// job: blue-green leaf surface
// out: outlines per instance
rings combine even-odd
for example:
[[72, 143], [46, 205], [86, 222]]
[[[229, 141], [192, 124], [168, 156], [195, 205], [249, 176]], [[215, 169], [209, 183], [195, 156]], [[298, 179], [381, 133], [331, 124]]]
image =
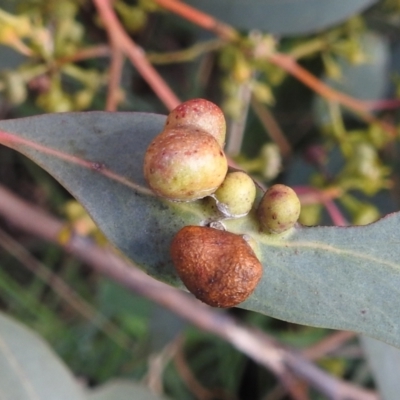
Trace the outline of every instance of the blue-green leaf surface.
[[59, 358], [42, 339], [26, 327], [4, 315], [0, 313], [0, 398], [6, 400], [84, 400], [83, 393], [72, 375]]
[[376, 0], [263, 0], [186, 0], [187, 3], [218, 18], [223, 21], [232, 25], [240, 29], [246, 29], [246, 30], [257, 29], [281, 35], [294, 35], [310, 33], [326, 28], [339, 23], [362, 11], [376, 2]]
[[[174, 203], [155, 197], [145, 185], [142, 170], [144, 152], [152, 138], [162, 130], [165, 117], [153, 114], [89, 112], [54, 114], [0, 122], [0, 142], [25, 154], [51, 173], [84, 205], [109, 239], [151, 276], [177, 286], [182, 286], [170, 261], [169, 248], [173, 235], [184, 225], [204, 223], [217, 216], [208, 199], [191, 203]], [[283, 236], [275, 237], [261, 233], [253, 210], [247, 217], [225, 222], [227, 229], [233, 232], [249, 234], [258, 244], [257, 253], [264, 266], [263, 278], [253, 294], [241, 307], [300, 324], [357, 331], [400, 347], [400, 214], [394, 213], [371, 225], [360, 227], [298, 227]]]

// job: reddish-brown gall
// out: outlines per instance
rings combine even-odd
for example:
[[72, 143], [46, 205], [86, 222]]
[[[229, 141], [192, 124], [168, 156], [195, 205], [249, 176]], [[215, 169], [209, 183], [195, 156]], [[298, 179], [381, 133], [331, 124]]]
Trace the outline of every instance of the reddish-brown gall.
[[189, 291], [194, 294], [196, 298], [211, 306], [224, 308], [233, 307], [244, 301], [255, 289], [262, 276], [262, 266], [252, 249], [242, 236], [213, 228], [197, 226], [186, 226], [177, 233], [171, 244], [171, 257], [179, 276]]
[[300, 214], [301, 206], [299, 199], [293, 189], [285, 185], [277, 184], [270, 187], [265, 193], [259, 204], [257, 211], [259, 221], [263, 229], [272, 233], [282, 233], [288, 230], [294, 226], [298, 219]]
[[226, 175], [228, 166], [226, 158], [221, 148], [214, 137], [199, 129], [187, 126], [165, 130], [151, 142], [146, 152], [144, 162], [144, 176], [152, 190], [159, 196], [176, 201], [190, 201], [202, 198], [214, 193], [223, 181]]
[[199, 98], [195, 98], [183, 103], [178, 106], [168, 115], [164, 129], [168, 129], [181, 126], [189, 125], [203, 130], [213, 136], [222, 148], [225, 142], [226, 128], [226, 124], [223, 112], [217, 105], [207, 100]]

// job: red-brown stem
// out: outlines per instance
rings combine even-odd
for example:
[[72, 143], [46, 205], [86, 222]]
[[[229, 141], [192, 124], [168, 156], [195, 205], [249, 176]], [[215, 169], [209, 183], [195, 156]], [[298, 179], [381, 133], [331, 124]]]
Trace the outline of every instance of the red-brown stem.
[[56, 60], [56, 65], [62, 65], [68, 63], [75, 62], [88, 59], [90, 58], [107, 57], [111, 55], [110, 47], [107, 45], [100, 45], [96, 46], [85, 48], [79, 50], [71, 56], [62, 57]]
[[292, 57], [281, 53], [273, 53], [267, 58], [270, 62], [278, 66], [296, 78], [304, 84], [327, 100], [336, 102], [351, 110], [360, 116], [364, 121], [371, 123], [375, 123], [379, 125], [393, 136], [397, 135], [396, 128], [392, 125], [380, 120], [368, 112], [368, 105], [362, 101], [356, 99], [341, 92], [340, 92], [325, 84], [319, 79], [313, 75], [307, 70], [298, 64], [296, 60]]
[[181, 102], [147, 59], [143, 50], [130, 38], [121, 25], [108, 0], [93, 0], [96, 7], [108, 33], [111, 43], [119, 47], [136, 68], [143, 78], [149, 85], [164, 104], [168, 110], [171, 110], [181, 103]]
[[[323, 82], [298, 64], [294, 58], [283, 53], [275, 52], [268, 56], [268, 61], [278, 66], [329, 101], [335, 101], [356, 113], [367, 122], [377, 124], [394, 137], [397, 135], [396, 127], [373, 116], [369, 111], [370, 104], [354, 98], [336, 90], [323, 83]], [[208, 14], [187, 5], [178, 0], [155, 0], [158, 4], [205, 29], [210, 30], [222, 38], [231, 41], [235, 41], [240, 38], [240, 34], [232, 27], [216, 19]]]
[[156, 0], [154, 1], [164, 8], [179, 15], [184, 18], [207, 30], [211, 31], [222, 38], [227, 40], [232, 41], [239, 39], [240, 37], [239, 33], [232, 27], [216, 19], [210, 15], [188, 5], [178, 0]]
[[105, 109], [108, 111], [116, 111], [118, 106], [119, 100], [119, 93], [120, 83], [122, 71], [124, 60], [124, 55], [118, 47], [114, 46], [113, 47], [111, 63], [109, 70], [109, 74], [108, 89]]
[[339, 209], [333, 201], [333, 199], [338, 197], [342, 194], [341, 190], [337, 188], [333, 188], [326, 190], [322, 190], [308, 186], [297, 186], [293, 188], [295, 190], [299, 197], [302, 205], [313, 204], [323, 204], [331, 218], [334, 225], [339, 226], [347, 226], [348, 224], [347, 220], [344, 217]]

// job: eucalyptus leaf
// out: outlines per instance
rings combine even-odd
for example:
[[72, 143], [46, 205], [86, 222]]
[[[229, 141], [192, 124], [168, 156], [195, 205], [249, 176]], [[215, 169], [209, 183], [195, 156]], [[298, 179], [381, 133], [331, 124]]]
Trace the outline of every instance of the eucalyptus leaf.
[[84, 399], [83, 393], [72, 375], [59, 358], [44, 341], [28, 328], [0, 313], [0, 391], [2, 400], [79, 400]]
[[[108, 238], [130, 258], [151, 276], [176, 286], [182, 286], [170, 261], [169, 248], [173, 236], [185, 225], [203, 224], [218, 217], [210, 199], [187, 203], [175, 203], [155, 197], [145, 184], [142, 172], [144, 152], [153, 137], [162, 130], [165, 117], [153, 114], [89, 112], [44, 115], [0, 122], [0, 142], [25, 154], [51, 173], [83, 204]], [[400, 287], [400, 213], [394, 213], [371, 225], [348, 227], [297, 227], [282, 236], [272, 236], [260, 232], [254, 209], [247, 217], [225, 221], [226, 228], [233, 232], [250, 235], [258, 245], [256, 251], [264, 267], [264, 276], [255, 291], [241, 307], [300, 324], [356, 331], [400, 347], [400, 308], [398, 302]]]
[[86, 400], [125, 400], [129, 399], [140, 400], [164, 400], [167, 398], [152, 393], [150, 390], [143, 386], [130, 381], [121, 379], [112, 381], [104, 385], [89, 392]]
[[[342, 74], [336, 79], [323, 76], [322, 81], [329, 86], [339, 91], [357, 99], [368, 101], [378, 100], [384, 97], [389, 87], [390, 81], [389, 66], [390, 68], [390, 49], [388, 41], [384, 36], [371, 32], [366, 32], [361, 38], [359, 45], [366, 59], [361, 63], [353, 64], [342, 57], [337, 57], [336, 62]], [[315, 95], [313, 106], [314, 119], [318, 125], [322, 126], [332, 123], [326, 101], [319, 96]]]
[[262, 30], [280, 35], [295, 35], [315, 32], [341, 22], [362, 11], [376, 2], [376, 0], [263, 0], [185, 0], [191, 5], [214, 16], [219, 19], [238, 28], [247, 30], [256, 29]]
[[382, 400], [396, 400], [399, 398], [400, 388], [400, 350], [380, 341], [370, 338], [361, 336], [361, 343], [366, 354], [367, 358], [372, 370], [375, 382], [379, 390], [379, 395]]

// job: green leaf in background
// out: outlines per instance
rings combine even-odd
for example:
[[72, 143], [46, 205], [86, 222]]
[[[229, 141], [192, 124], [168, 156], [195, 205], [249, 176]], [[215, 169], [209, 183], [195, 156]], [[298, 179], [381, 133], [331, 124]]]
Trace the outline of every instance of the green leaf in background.
[[152, 393], [145, 387], [127, 380], [115, 380], [89, 392], [86, 400], [125, 400], [129, 399], [140, 400], [166, 400], [166, 398]]
[[[365, 58], [364, 62], [353, 64], [343, 57], [337, 57], [337, 64], [340, 69], [341, 75], [336, 79], [330, 78], [326, 76], [322, 77], [323, 82], [337, 90], [357, 99], [369, 101], [378, 100], [384, 97], [389, 87], [390, 81], [390, 49], [388, 41], [384, 36], [371, 32], [367, 32], [362, 37], [359, 44]], [[323, 126], [331, 123], [328, 108], [325, 100], [316, 95], [314, 100], [313, 109], [314, 119], [318, 125]]]
[[103, 313], [109, 317], [117, 321], [129, 331], [130, 325], [134, 328], [130, 332], [131, 336], [139, 336], [138, 340], [142, 339], [145, 343], [141, 342], [142, 352], [148, 356], [152, 353], [157, 353], [180, 334], [186, 326], [185, 321], [171, 311], [141, 296], [137, 295], [115, 283], [106, 279], [102, 279], [99, 283], [99, 296], [98, 304]]
[[[89, 112], [54, 114], [0, 122], [0, 142], [30, 157], [53, 175], [84, 205], [107, 237], [150, 275], [177, 286], [182, 286], [170, 261], [169, 248], [173, 236], [182, 226], [203, 223], [214, 216], [208, 200], [186, 203], [174, 203], [155, 197], [145, 186], [142, 170], [144, 152], [153, 137], [162, 130], [165, 117], [152, 114]], [[400, 310], [399, 303], [400, 281], [400, 213], [394, 213], [369, 226], [297, 228], [285, 235], [276, 237], [260, 233], [254, 210], [247, 217], [224, 222], [229, 231], [249, 234], [258, 244], [257, 253], [264, 266], [264, 276], [253, 294], [240, 306], [281, 319], [301, 324], [361, 332], [400, 347]]]
[[28, 328], [0, 313], [0, 391], [2, 400], [77, 400], [84, 399], [83, 393], [72, 375], [59, 358], [44, 341]]
[[240, 29], [257, 29], [280, 35], [289, 35], [306, 34], [315, 32], [341, 22], [362, 11], [376, 2], [376, 0], [337, 0], [333, 1], [329, 0], [186, 0], [187, 3], [214, 16], [219, 19]]
[[374, 379], [379, 391], [382, 400], [398, 400], [400, 391], [399, 369], [400, 365], [400, 350], [384, 343], [370, 338], [361, 336], [361, 342], [363, 349], [366, 354], [369, 364], [373, 372]]

